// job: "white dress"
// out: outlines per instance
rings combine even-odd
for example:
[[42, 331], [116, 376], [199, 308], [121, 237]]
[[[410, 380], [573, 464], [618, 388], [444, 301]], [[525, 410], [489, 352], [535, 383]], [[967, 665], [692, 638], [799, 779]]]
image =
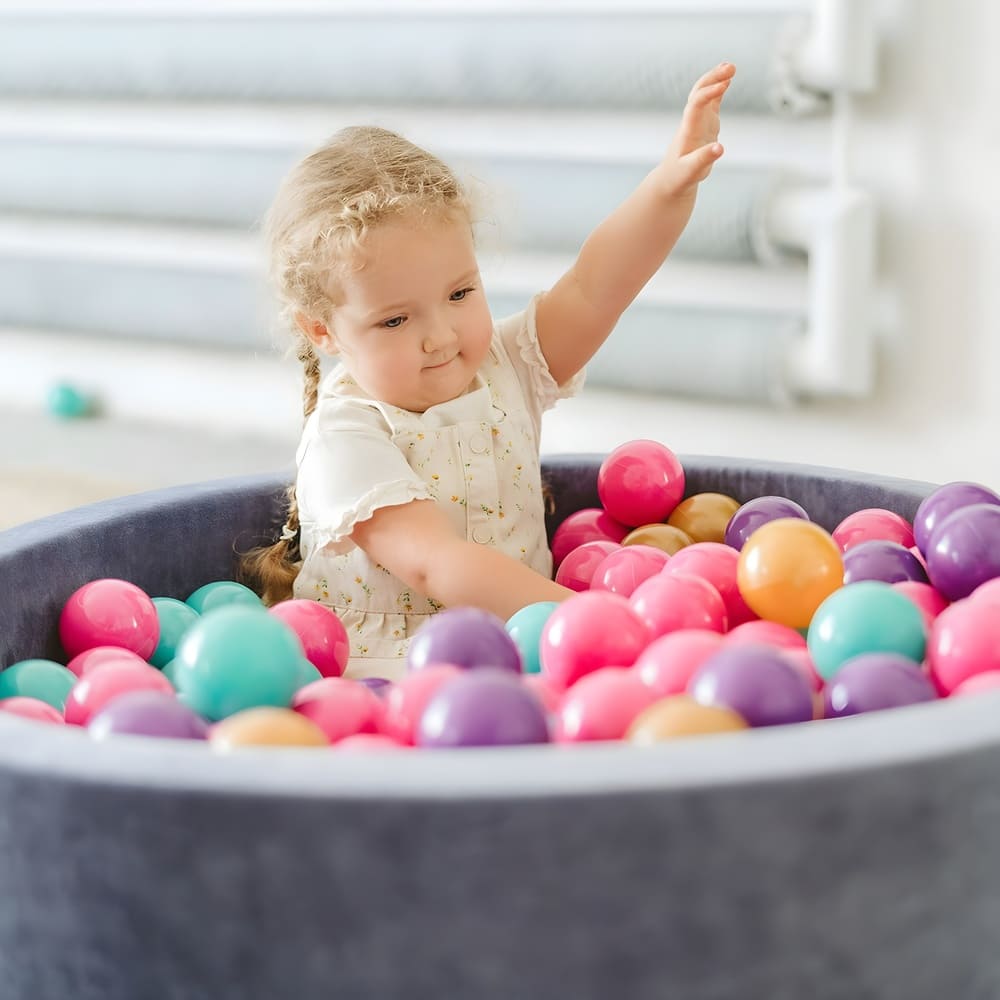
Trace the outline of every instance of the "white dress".
[[402, 676], [409, 637], [442, 606], [416, 591], [373, 561], [348, 538], [355, 524], [370, 517], [376, 509], [418, 499], [435, 499], [449, 515], [457, 531], [474, 543], [491, 545], [550, 577], [551, 557], [546, 538], [539, 454], [541, 415], [559, 399], [576, 394], [583, 385], [583, 371], [560, 388], [551, 376], [539, 347], [534, 319], [537, 295], [525, 311], [495, 324], [490, 351], [473, 385], [466, 394], [417, 414], [370, 399], [339, 365], [322, 382], [317, 408], [306, 423], [297, 454], [297, 495], [300, 513], [302, 566], [294, 586], [294, 597], [319, 600], [340, 615], [352, 644], [347, 676]]

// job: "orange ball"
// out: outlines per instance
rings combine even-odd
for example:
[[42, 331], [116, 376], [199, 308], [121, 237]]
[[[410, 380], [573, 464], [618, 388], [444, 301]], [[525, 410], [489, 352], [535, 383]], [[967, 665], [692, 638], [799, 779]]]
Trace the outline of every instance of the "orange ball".
[[244, 746], [285, 745], [308, 746], [329, 746], [329, 741], [323, 731], [315, 723], [291, 709], [274, 707], [258, 707], [239, 711], [213, 726], [209, 735], [209, 741], [215, 749], [230, 750]]
[[738, 501], [728, 495], [706, 492], [696, 494], [680, 502], [670, 516], [667, 523], [678, 528], [684, 532], [695, 542], [724, 542], [726, 528], [730, 520], [741, 505]]
[[724, 706], [701, 705], [688, 695], [677, 695], [661, 699], [646, 708], [632, 721], [625, 738], [633, 743], [645, 745], [680, 738], [747, 729], [749, 725], [738, 713]]
[[829, 533], [815, 523], [797, 518], [781, 518], [764, 524], [750, 535], [741, 551], [737, 565], [737, 580], [739, 591], [750, 608], [761, 617], [797, 629], [807, 628], [820, 604], [843, 584], [844, 567], [840, 548]]
[[652, 523], [636, 528], [623, 538], [621, 545], [629, 545], [640, 544], [652, 546], [666, 552], [670, 555], [691, 544], [693, 540], [683, 531], [668, 524]]

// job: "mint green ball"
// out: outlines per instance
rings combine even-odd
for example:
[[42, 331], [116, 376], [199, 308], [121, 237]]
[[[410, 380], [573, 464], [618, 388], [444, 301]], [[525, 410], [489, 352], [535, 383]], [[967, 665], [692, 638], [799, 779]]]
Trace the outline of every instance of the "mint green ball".
[[919, 664], [924, 658], [927, 638], [923, 615], [912, 601], [886, 583], [878, 581], [863, 581], [842, 587], [826, 598], [816, 611], [808, 629], [807, 644], [817, 671], [824, 680], [830, 680], [847, 660], [865, 653], [897, 653]]
[[180, 698], [193, 710], [214, 722], [246, 709], [261, 706], [288, 707], [303, 675], [303, 651], [298, 637], [283, 621], [256, 608], [238, 604], [220, 607], [205, 614], [181, 639], [171, 670]]
[[62, 712], [69, 692], [78, 679], [74, 673], [61, 664], [45, 659], [29, 659], [14, 663], [0, 673], [0, 699], [17, 696], [34, 698], [43, 701]]
[[75, 419], [91, 415], [95, 409], [93, 399], [88, 395], [75, 386], [69, 383], [56, 383], [49, 391], [47, 401], [49, 413], [58, 418], [65, 420]]
[[185, 603], [200, 614], [231, 604], [250, 606], [259, 609], [264, 609], [263, 602], [251, 589], [235, 581], [223, 580], [208, 583], [200, 587], [187, 597]]
[[539, 650], [542, 631], [553, 611], [559, 606], [558, 602], [547, 601], [530, 604], [516, 612], [506, 623], [505, 628], [517, 647], [521, 654], [524, 673], [540, 673], [541, 669]]
[[176, 648], [186, 631], [200, 619], [199, 613], [187, 603], [173, 598], [163, 597], [152, 598], [159, 623], [159, 639], [156, 647], [148, 660], [152, 665], [162, 669], [172, 660], [176, 652]]

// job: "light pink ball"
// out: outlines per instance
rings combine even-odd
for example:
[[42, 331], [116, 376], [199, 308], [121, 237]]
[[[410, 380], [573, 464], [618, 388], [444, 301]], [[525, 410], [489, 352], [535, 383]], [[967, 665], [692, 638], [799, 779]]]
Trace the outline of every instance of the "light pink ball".
[[689, 679], [701, 663], [718, 650], [723, 640], [722, 635], [714, 631], [699, 629], [682, 629], [659, 637], [649, 644], [636, 662], [633, 668], [643, 682], [658, 698], [686, 692]]
[[384, 712], [380, 722], [380, 731], [400, 744], [413, 746], [415, 732], [426, 705], [441, 686], [451, 680], [464, 675], [465, 671], [456, 665], [446, 664], [435, 664], [407, 674], [393, 684], [384, 697]]
[[963, 599], [952, 604], [938, 615], [931, 629], [927, 645], [927, 659], [932, 679], [941, 693], [948, 695], [965, 681], [978, 674], [1000, 669], [1000, 617], [991, 602]]
[[973, 675], [955, 687], [951, 693], [952, 697], [972, 695], [983, 693], [994, 690], [1000, 689], [1000, 670], [992, 670]]
[[670, 573], [665, 570], [641, 584], [629, 598], [632, 608], [647, 627], [654, 638], [682, 629], [705, 629], [717, 632], [725, 632], [727, 625], [725, 605], [717, 589], [702, 578], [681, 573]]
[[913, 602], [922, 613], [928, 630], [941, 612], [948, 607], [950, 602], [938, 591], [932, 585], [920, 581], [906, 580], [891, 584], [893, 589], [903, 594]]
[[98, 646], [118, 646], [131, 650], [144, 660], [148, 660], [154, 651], [159, 639], [159, 622], [155, 606], [147, 594], [132, 583], [120, 579], [106, 578], [93, 581], [78, 588], [68, 599], [61, 612], [58, 626], [60, 639], [68, 657], [72, 658], [84, 650]]
[[660, 572], [666, 565], [671, 556], [662, 550], [651, 546], [636, 544], [622, 547], [606, 556], [594, 572], [591, 582], [591, 589], [613, 592], [628, 598], [641, 583]]
[[981, 584], [969, 595], [969, 599], [977, 602], [983, 601], [1000, 606], [1000, 577], [986, 581]]
[[833, 538], [843, 552], [863, 542], [873, 540], [886, 540], [896, 542], [906, 548], [912, 547], [915, 543], [912, 523], [894, 512], [880, 508], [871, 508], [854, 512], [842, 520], [832, 533]]
[[281, 620], [293, 630], [300, 640], [306, 657], [324, 677], [339, 677], [344, 674], [350, 654], [349, 640], [344, 625], [333, 610], [316, 601], [301, 599], [292, 599], [273, 605], [267, 612]]
[[174, 695], [174, 689], [167, 677], [159, 670], [146, 663], [120, 660], [103, 663], [91, 669], [74, 684], [67, 696], [64, 713], [66, 722], [75, 725], [85, 726], [95, 714], [116, 697], [127, 692], [149, 690]]
[[522, 674], [522, 681], [540, 702], [547, 713], [551, 715], [557, 711], [563, 693], [554, 687], [550, 680], [540, 673]]
[[622, 548], [619, 543], [606, 540], [596, 540], [584, 543], [569, 551], [560, 563], [555, 574], [555, 582], [579, 593], [590, 588], [594, 573], [608, 555]]
[[122, 661], [131, 662], [146, 663], [138, 655], [130, 650], [114, 646], [98, 646], [83, 651], [72, 658], [67, 664], [67, 668], [78, 677], [82, 677], [91, 670], [105, 663]]
[[383, 700], [367, 687], [353, 680], [340, 677], [325, 677], [308, 684], [298, 690], [293, 697], [291, 708], [318, 725], [332, 744], [355, 734], [379, 732], [384, 712]]
[[633, 670], [607, 666], [583, 677], [565, 693], [555, 715], [554, 739], [558, 742], [574, 742], [621, 739], [635, 717], [656, 699], [656, 695], [647, 687]]
[[39, 699], [25, 696], [14, 696], [0, 700], [0, 711], [32, 720], [56, 724], [64, 724], [64, 718], [55, 707]]
[[719, 593], [725, 605], [728, 629], [732, 629], [748, 621], [757, 620], [758, 616], [746, 603], [738, 588], [737, 571], [740, 553], [730, 545], [714, 542], [700, 542], [685, 547], [674, 554], [664, 572], [670, 573], [682, 573], [699, 577], [711, 584]]
[[407, 749], [404, 745], [381, 733], [358, 733], [340, 739], [336, 744], [336, 750], [348, 750], [366, 752], [371, 751], [380, 752]]
[[726, 642], [740, 642], [761, 643], [785, 649], [805, 648], [807, 644], [804, 636], [793, 628], [780, 623], [762, 619], [744, 623], [729, 631], [726, 637]]

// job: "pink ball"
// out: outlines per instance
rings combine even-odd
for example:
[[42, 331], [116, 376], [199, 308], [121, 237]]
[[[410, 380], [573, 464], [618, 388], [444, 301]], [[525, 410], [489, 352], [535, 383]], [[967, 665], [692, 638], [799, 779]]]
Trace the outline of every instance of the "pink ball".
[[381, 733], [369, 733], [359, 733], [345, 737], [336, 743], [336, 749], [340, 750], [371, 751], [380, 752], [405, 749], [404, 745], [397, 742], [388, 736]]
[[333, 610], [316, 601], [301, 599], [291, 599], [279, 603], [271, 607], [268, 612], [282, 621], [296, 633], [302, 645], [306, 657], [324, 677], [339, 677], [343, 675], [350, 655], [349, 641], [344, 625]]
[[918, 581], [906, 580], [891, 584], [892, 588], [908, 597], [918, 608], [923, 615], [928, 631], [935, 619], [949, 604], [948, 600], [930, 584]]
[[145, 661], [151, 656], [159, 640], [159, 623], [155, 606], [147, 594], [135, 585], [123, 580], [109, 578], [95, 580], [80, 587], [68, 599], [62, 610], [59, 621], [59, 634], [63, 647], [70, 658], [87, 649], [97, 646], [117, 646], [131, 650]]
[[64, 724], [63, 717], [56, 708], [39, 699], [25, 696], [14, 696], [0, 700], [0, 711], [36, 721], [58, 724]]
[[[972, 695], [1000, 689], [1000, 670], [990, 670], [971, 676], [961, 683], [951, 692], [951, 697]], [[0, 708], [4, 704], [0, 702]]]
[[662, 570], [671, 557], [662, 550], [649, 545], [636, 544], [619, 548], [605, 557], [595, 570], [591, 582], [591, 589], [613, 592], [628, 598], [639, 585]]
[[729, 631], [726, 636], [726, 642], [740, 642], [759, 643], [786, 649], [805, 648], [807, 644], [805, 638], [802, 634], [788, 626], [768, 620], [756, 620], [744, 623]]
[[298, 690], [293, 697], [291, 708], [318, 725], [332, 744], [355, 734], [379, 732], [384, 711], [382, 699], [367, 687], [353, 680], [340, 677], [325, 677], [308, 684]]
[[996, 605], [1000, 605], [1000, 577], [986, 581], [981, 584], [969, 595], [969, 599], [976, 602], [983, 601]]
[[727, 626], [730, 630], [746, 622], [755, 620], [759, 617], [748, 606], [739, 590], [737, 580], [737, 570], [740, 552], [729, 545], [713, 542], [700, 542], [687, 546], [674, 554], [665, 570], [668, 573], [682, 573], [702, 578], [712, 585], [719, 593], [725, 605], [727, 620]]
[[632, 608], [647, 627], [653, 638], [682, 629], [704, 629], [724, 633], [727, 625], [725, 605], [717, 589], [705, 580], [695, 576], [664, 571], [641, 584], [632, 595], [630, 601]]
[[130, 650], [115, 646], [98, 646], [87, 649], [73, 657], [67, 664], [67, 668], [78, 677], [82, 677], [91, 670], [98, 666], [108, 662], [121, 662], [119, 661], [146, 663], [143, 659]]
[[541, 671], [558, 689], [566, 689], [586, 675], [606, 666], [631, 666], [651, 639], [649, 631], [624, 598], [608, 592], [588, 591], [570, 597], [554, 610], [544, 626], [540, 642]]
[[557, 568], [570, 551], [587, 542], [600, 540], [620, 543], [629, 532], [629, 528], [617, 521], [601, 508], [586, 508], [568, 515], [554, 531], [551, 548], [554, 564]]
[[615, 667], [606, 667], [584, 676], [564, 695], [555, 716], [554, 739], [558, 742], [574, 742], [621, 739], [635, 717], [656, 699], [656, 695], [646, 686], [634, 671]]
[[610, 515], [622, 523], [632, 527], [665, 521], [683, 497], [685, 486], [685, 475], [678, 457], [666, 446], [652, 440], [635, 440], [617, 447], [606, 457], [599, 470], [597, 486], [601, 503]]
[[873, 540], [886, 540], [895, 542], [908, 549], [915, 544], [912, 522], [891, 511], [879, 507], [857, 511], [845, 517], [831, 534], [843, 553], [862, 542]]
[[130, 662], [123, 660], [106, 662], [91, 669], [73, 685], [68, 694], [65, 705], [65, 721], [70, 724], [85, 726], [95, 714], [116, 697], [127, 692], [149, 690], [174, 695], [174, 688], [168, 679], [157, 669], [143, 662]]
[[597, 540], [584, 543], [569, 551], [559, 564], [555, 574], [555, 582], [579, 592], [590, 588], [594, 572], [608, 555], [622, 548], [620, 544], [607, 540]]
[[393, 684], [384, 697], [384, 713], [380, 723], [380, 731], [400, 744], [413, 746], [416, 729], [426, 705], [442, 685], [466, 673], [462, 668], [449, 664], [435, 664], [409, 673]]
[[809, 684], [811, 691], [816, 692], [821, 691], [825, 683], [822, 677], [818, 674], [811, 654], [807, 646], [799, 647], [784, 648], [785, 658], [796, 668]]
[[556, 713], [562, 697], [562, 691], [557, 689], [548, 678], [541, 674], [536, 673], [532, 674], [523, 674], [521, 680], [537, 698], [547, 713], [551, 715]]
[[634, 665], [634, 669], [644, 684], [658, 697], [664, 697], [685, 692], [690, 678], [701, 663], [719, 649], [724, 638], [718, 632], [700, 629], [681, 629], [659, 637], [647, 646]]
[[931, 628], [927, 646], [927, 658], [931, 676], [940, 692], [949, 694], [970, 677], [987, 671], [1000, 670], [1000, 618], [991, 602], [963, 599], [954, 603], [939, 614]]

